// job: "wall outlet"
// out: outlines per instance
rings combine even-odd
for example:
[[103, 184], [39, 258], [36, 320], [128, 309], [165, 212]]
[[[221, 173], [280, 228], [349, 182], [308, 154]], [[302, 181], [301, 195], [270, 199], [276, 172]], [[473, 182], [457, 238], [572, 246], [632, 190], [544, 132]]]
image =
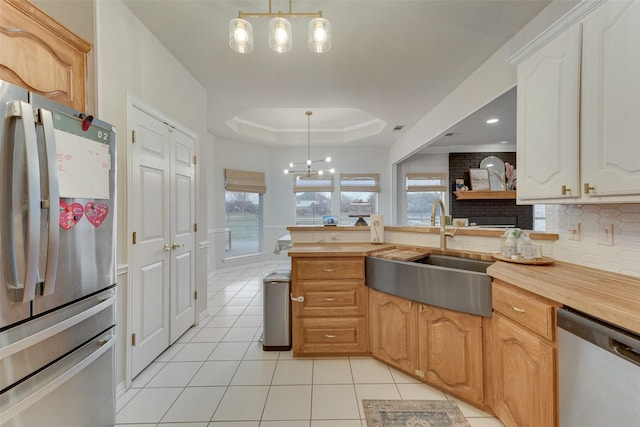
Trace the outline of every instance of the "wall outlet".
[[598, 224], [597, 226], [598, 244], [602, 245], [606, 245], [613, 246], [614, 244], [614, 225], [609, 223], [610, 224]]
[[568, 240], [574, 241], [578, 241], [581, 240], [581, 225], [580, 221], [575, 223], [571, 223], [569, 224], [567, 229], [568, 235]]

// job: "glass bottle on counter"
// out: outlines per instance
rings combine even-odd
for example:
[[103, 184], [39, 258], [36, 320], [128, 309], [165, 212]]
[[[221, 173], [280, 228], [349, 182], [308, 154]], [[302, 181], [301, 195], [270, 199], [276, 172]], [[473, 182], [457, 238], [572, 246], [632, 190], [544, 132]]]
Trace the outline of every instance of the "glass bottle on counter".
[[522, 233], [518, 227], [513, 229], [508, 229], [503, 236], [507, 239], [504, 242], [503, 255], [508, 258], [512, 258], [513, 256], [517, 256], [518, 252], [518, 241]]

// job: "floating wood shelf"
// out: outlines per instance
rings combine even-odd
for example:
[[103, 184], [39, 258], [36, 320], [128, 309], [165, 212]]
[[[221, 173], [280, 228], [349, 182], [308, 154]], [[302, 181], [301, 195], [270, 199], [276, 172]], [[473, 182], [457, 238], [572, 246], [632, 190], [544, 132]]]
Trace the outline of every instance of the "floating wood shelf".
[[502, 191], [455, 191], [454, 193], [459, 201], [460, 200], [485, 199], [483, 200], [496, 199], [516, 199], [516, 190], [506, 190]]

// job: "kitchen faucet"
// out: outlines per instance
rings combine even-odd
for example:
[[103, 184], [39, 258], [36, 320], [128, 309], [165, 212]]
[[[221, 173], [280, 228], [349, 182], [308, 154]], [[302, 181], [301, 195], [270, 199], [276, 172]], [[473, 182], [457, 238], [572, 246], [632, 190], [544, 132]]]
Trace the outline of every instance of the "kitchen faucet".
[[435, 199], [432, 205], [431, 220], [431, 225], [435, 226], [436, 211], [438, 206], [440, 207], [441, 216], [440, 227], [440, 249], [447, 249], [447, 237], [454, 237], [457, 231], [458, 227], [455, 227], [454, 232], [446, 232], [446, 222], [445, 218], [446, 216], [444, 202], [440, 199]]

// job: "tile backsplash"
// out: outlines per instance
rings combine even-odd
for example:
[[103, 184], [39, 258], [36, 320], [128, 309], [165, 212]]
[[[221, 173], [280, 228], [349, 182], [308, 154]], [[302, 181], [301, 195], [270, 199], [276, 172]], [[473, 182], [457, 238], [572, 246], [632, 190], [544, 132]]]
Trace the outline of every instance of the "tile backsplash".
[[[546, 231], [559, 234], [559, 239], [553, 246], [553, 257], [559, 260], [587, 266], [604, 270], [640, 277], [640, 204], [608, 204], [604, 205], [545, 205]], [[580, 233], [569, 231], [576, 230], [579, 223]]]

